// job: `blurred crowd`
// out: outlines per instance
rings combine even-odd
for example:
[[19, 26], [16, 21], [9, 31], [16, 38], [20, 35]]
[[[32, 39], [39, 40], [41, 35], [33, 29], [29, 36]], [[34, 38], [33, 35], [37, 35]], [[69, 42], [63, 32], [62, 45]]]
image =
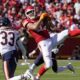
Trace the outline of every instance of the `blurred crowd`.
[[[40, 16], [41, 13], [45, 11], [48, 13], [52, 20], [53, 25], [54, 24], [53, 28], [54, 26], [58, 27], [59, 32], [60, 31], [64, 29], [69, 28], [71, 26], [73, 26], [73, 29], [78, 27], [74, 27], [77, 26], [80, 28], [80, 0], [0, 0], [0, 23], [1, 25], [1, 20], [3, 16], [5, 16], [9, 18], [12, 24], [13, 28], [18, 29], [16, 30], [20, 30], [21, 29], [23, 20], [26, 18], [25, 14], [26, 8], [27, 6], [32, 5], [34, 7], [36, 14], [34, 15], [39, 16]], [[26, 44], [25, 42], [27, 41], [24, 41], [24, 44]], [[53, 29], [52, 27], [51, 29]]]
[[26, 18], [25, 13], [25, 8], [30, 5], [34, 6], [34, 7], [36, 11], [36, 15], [40, 15], [40, 13], [44, 11], [48, 12], [48, 13], [50, 16], [54, 25], [54, 26], [64, 29], [70, 27], [71, 25], [75, 26], [73, 25], [78, 25], [79, 27], [80, 21], [80, 0], [0, 0], [0, 20], [1, 18], [1, 17], [6, 16], [9, 18], [13, 25], [13, 27], [17, 29], [17, 30], [21, 28], [22, 26], [22, 20], [24, 20]]

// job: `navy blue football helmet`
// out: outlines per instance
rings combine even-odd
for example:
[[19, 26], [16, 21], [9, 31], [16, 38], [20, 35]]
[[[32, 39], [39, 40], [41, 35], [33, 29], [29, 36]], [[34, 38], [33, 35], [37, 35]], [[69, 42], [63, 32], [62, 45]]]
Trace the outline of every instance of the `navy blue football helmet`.
[[3, 17], [2, 20], [2, 26], [10, 26], [11, 24], [10, 20], [6, 17]]

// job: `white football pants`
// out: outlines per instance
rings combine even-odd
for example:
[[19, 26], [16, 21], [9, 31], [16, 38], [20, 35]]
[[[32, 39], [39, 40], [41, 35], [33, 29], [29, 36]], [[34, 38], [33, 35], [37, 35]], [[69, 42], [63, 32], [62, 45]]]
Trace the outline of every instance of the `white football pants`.
[[38, 45], [39, 48], [43, 56], [43, 57], [45, 64], [46, 68], [48, 68], [52, 66], [51, 53], [52, 49], [54, 48], [59, 44], [65, 40], [68, 36], [68, 30], [63, 30], [62, 32], [58, 33], [51, 33], [50, 36], [52, 38], [44, 40], [39, 42]]

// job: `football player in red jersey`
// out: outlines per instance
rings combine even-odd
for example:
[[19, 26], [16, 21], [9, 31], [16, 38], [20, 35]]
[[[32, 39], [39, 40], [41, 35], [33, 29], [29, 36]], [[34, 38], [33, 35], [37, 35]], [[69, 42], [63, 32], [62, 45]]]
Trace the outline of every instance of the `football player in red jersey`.
[[[80, 30], [79, 29], [73, 30], [67, 30], [69, 29], [64, 30], [58, 34], [52, 34], [52, 36], [51, 38], [47, 29], [44, 27], [48, 25], [49, 26], [53, 26], [53, 24], [52, 24], [48, 14], [46, 13], [42, 13], [40, 17], [35, 16], [35, 11], [33, 7], [32, 6], [28, 6], [25, 11], [26, 18], [27, 17], [28, 18], [23, 21], [23, 25], [24, 27], [27, 31], [35, 40], [37, 44], [39, 49], [41, 52], [43, 56], [44, 64], [40, 69], [36, 77], [37, 78], [33, 80], [38, 80], [48, 69], [52, 66], [51, 53], [52, 48], [59, 44], [60, 43], [65, 39], [65, 37], [71, 36], [75, 36], [79, 34], [80, 34]], [[45, 21], [46, 23], [47, 24], [44, 23]], [[56, 29], [55, 27], [54, 29]]]

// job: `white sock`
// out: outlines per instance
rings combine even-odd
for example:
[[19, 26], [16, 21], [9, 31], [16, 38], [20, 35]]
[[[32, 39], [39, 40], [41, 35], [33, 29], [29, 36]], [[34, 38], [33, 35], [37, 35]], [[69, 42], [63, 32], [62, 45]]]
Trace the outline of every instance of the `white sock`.
[[33, 63], [30, 67], [29, 69], [32, 71], [36, 68], [36, 65]]
[[9, 79], [10, 80], [21, 80], [23, 76], [21, 75], [17, 75], [19, 76], [15, 76]]

